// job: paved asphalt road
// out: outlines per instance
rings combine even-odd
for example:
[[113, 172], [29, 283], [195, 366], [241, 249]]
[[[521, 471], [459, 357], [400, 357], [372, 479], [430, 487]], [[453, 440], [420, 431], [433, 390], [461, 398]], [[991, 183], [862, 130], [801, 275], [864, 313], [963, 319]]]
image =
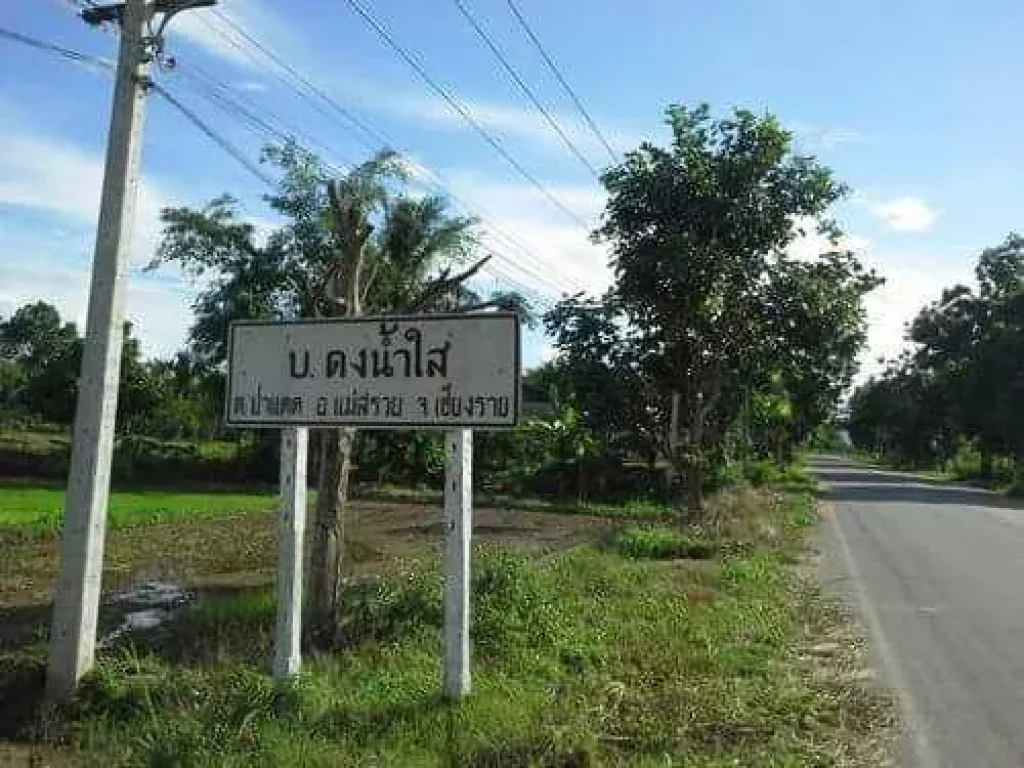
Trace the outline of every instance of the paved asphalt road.
[[939, 485], [909, 475], [863, 468], [840, 461], [820, 460], [813, 468], [828, 489], [833, 508], [823, 528], [825, 577], [854, 603], [871, 633], [873, 652], [888, 684], [899, 692], [907, 724], [900, 765], [922, 768], [939, 765], [960, 768], [1024, 766], [1024, 508], [980, 489]]

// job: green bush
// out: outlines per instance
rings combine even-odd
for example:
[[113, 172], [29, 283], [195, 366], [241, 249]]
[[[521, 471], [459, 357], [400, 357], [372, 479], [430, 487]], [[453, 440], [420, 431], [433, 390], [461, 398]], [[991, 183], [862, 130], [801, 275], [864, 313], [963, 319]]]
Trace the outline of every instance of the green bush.
[[676, 529], [665, 526], [634, 526], [616, 533], [612, 540], [613, 548], [623, 556], [635, 559], [653, 559], [660, 560], [681, 558], [698, 559], [709, 559], [717, 553], [717, 545], [713, 542], [700, 539]]
[[342, 644], [353, 647], [366, 643], [395, 644], [429, 631], [438, 630], [443, 626], [443, 584], [439, 573], [431, 572], [369, 580], [345, 588], [341, 601]]
[[947, 474], [957, 480], [980, 480], [991, 481], [1000, 486], [1011, 486], [1015, 481], [1015, 464], [1011, 456], [984, 455], [978, 447], [976, 442], [961, 440], [954, 455], [946, 464], [944, 468]]
[[978, 478], [983, 476], [983, 457], [975, 444], [964, 441], [959, 445], [955, 454], [947, 463], [946, 471], [956, 479], [963, 480]]
[[775, 460], [764, 459], [746, 464], [743, 470], [743, 475], [745, 479], [756, 486], [761, 486], [782, 483], [786, 477], [784, 471]]
[[1024, 497], [1024, 467], [1016, 472], [1013, 482], [1008, 491], [1009, 495], [1016, 497]]

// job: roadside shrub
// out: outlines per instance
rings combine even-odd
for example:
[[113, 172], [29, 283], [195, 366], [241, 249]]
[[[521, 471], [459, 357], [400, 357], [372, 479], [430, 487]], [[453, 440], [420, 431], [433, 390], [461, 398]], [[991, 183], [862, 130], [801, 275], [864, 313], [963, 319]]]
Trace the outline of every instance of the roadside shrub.
[[1018, 498], [1024, 497], [1024, 468], [1022, 468], [1017, 471], [1013, 482], [1008, 491], [1009, 495]]
[[474, 645], [484, 655], [497, 656], [511, 648], [555, 648], [571, 644], [572, 608], [565, 595], [560, 594], [552, 574], [523, 555], [505, 551], [496, 550], [484, 553], [478, 558], [472, 580], [473, 619], [472, 634]]
[[660, 560], [681, 558], [698, 559], [709, 559], [717, 553], [717, 547], [714, 542], [696, 537], [679, 530], [665, 526], [634, 526], [616, 533], [612, 540], [613, 548], [622, 556], [637, 559], [656, 559]]
[[342, 644], [348, 648], [366, 643], [395, 644], [428, 631], [440, 629], [443, 625], [443, 587], [440, 574], [432, 571], [428, 573], [410, 573], [404, 576], [368, 580], [346, 587], [341, 599], [342, 613], [340, 620], [342, 631]]
[[959, 444], [955, 453], [948, 462], [946, 468], [950, 475], [959, 480], [965, 480], [983, 477], [983, 457], [975, 444], [966, 441]]
[[780, 483], [784, 481], [785, 477], [785, 473], [778, 463], [773, 460], [767, 459], [760, 460], [748, 463], [744, 466], [743, 475], [745, 479], [756, 486], [761, 486]]

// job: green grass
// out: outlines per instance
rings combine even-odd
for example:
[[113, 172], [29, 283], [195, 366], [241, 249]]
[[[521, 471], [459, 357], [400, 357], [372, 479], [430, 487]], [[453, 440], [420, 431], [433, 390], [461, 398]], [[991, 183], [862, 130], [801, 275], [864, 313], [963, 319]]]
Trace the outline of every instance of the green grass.
[[678, 558], [707, 559], [714, 555], [717, 548], [714, 542], [703, 540], [683, 531], [665, 526], [634, 526], [616, 533], [612, 539], [612, 547], [625, 557], [636, 559], [674, 559]]
[[[676, 506], [668, 502], [645, 499], [632, 499], [613, 503], [587, 500], [570, 501], [533, 498], [478, 490], [474, 495], [474, 503], [480, 507], [507, 507], [524, 510], [552, 512], [562, 514], [576, 514], [624, 520], [652, 521], [673, 519], [677, 514]], [[353, 490], [353, 496], [360, 499], [404, 503], [439, 504], [443, 499], [443, 491], [426, 488], [410, 488], [398, 486], [373, 484], [359, 484]]]
[[[787, 564], [814, 515], [810, 496], [783, 498], [739, 493], [718, 510], [718, 550], [739, 553], [716, 557], [698, 568], [634, 557], [596, 546], [577, 547], [541, 562], [503, 551], [477, 551], [473, 579], [474, 695], [456, 707], [440, 701], [442, 585], [437, 562], [416, 563], [409, 571], [349, 586], [344, 597], [344, 638], [333, 652], [310, 657], [296, 683], [277, 687], [265, 673], [272, 653], [273, 594], [259, 591], [205, 599], [185, 610], [172, 626], [137, 638], [132, 646], [102, 660], [77, 700], [54, 725], [85, 764], [172, 766], [442, 766], [613, 765], [762, 766], [878, 765], [880, 736], [890, 725], [889, 707], [874, 692], [846, 680], [838, 660], [808, 659], [807, 646], [837, 624], [836, 613], [813, 590], [795, 580]], [[672, 541], [664, 528], [647, 528], [640, 541]], [[732, 546], [746, 537], [756, 546], [748, 550]]]
[[[275, 507], [275, 496], [265, 492], [189, 492], [141, 490], [111, 492], [107, 525], [114, 529], [137, 525], [186, 521], [228, 514], [269, 511]], [[0, 527], [16, 528], [43, 534], [57, 532], [61, 528], [65, 495], [64, 488], [56, 484], [41, 484], [26, 482], [9, 482], [0, 486]], [[513, 506], [518, 509], [587, 515], [625, 520], [667, 520], [675, 516], [676, 510], [671, 505], [641, 500], [615, 504], [568, 504], [503, 496], [479, 495], [473, 500], [478, 507]], [[410, 489], [388, 489], [378, 493], [358, 489], [354, 496], [358, 498], [405, 503], [441, 503], [440, 493]], [[310, 489], [310, 500], [315, 499], [315, 492]]]
[[[274, 497], [265, 493], [198, 493], [147, 491], [143, 492], [111, 492], [107, 524], [113, 528], [145, 524], [183, 521], [229, 514], [272, 510], [275, 503]], [[61, 528], [65, 495], [64, 488], [49, 486], [9, 484], [0, 486], [0, 526], [23, 528], [39, 532], [55, 532]]]

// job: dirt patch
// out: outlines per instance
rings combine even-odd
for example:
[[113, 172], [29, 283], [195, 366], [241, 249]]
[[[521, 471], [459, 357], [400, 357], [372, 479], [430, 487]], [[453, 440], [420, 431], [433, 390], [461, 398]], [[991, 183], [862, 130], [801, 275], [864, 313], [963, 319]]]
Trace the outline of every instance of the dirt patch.
[[[104, 593], [125, 589], [146, 581], [167, 582], [190, 590], [261, 586], [273, 583], [276, 553], [276, 516], [268, 513], [253, 513], [185, 522], [141, 526], [108, 532], [104, 568]], [[373, 573], [438, 553], [444, 531], [443, 512], [439, 507], [416, 504], [362, 502], [354, 504], [347, 531], [351, 569], [354, 575]], [[34, 625], [46, 612], [39, 609], [49, 603], [56, 575], [60, 542], [56, 537], [9, 537], [4, 542], [4, 557], [0, 558], [0, 638], [6, 646], [38, 630], [11, 626], [13, 615], [32, 617]], [[476, 542], [543, 552], [565, 548], [579, 542], [596, 540], [605, 534], [611, 524], [603, 518], [510, 509], [479, 509], [474, 512], [474, 538]]]
[[[103, 577], [104, 601], [100, 616], [99, 637], [107, 636], [125, 624], [124, 591], [148, 584], [169, 584], [192, 595], [260, 588], [273, 584], [276, 554], [276, 516], [271, 513], [250, 513], [178, 523], [148, 525], [108, 532]], [[4, 536], [0, 572], [0, 669], [0, 719], [6, 721], [0, 731], [0, 765], [66, 765], [24, 745], [6, 745], [2, 742], [26, 727], [42, 693], [42, 677], [52, 589], [56, 579], [60, 538], [15, 534]], [[355, 505], [347, 527], [349, 570], [355, 579], [404, 566], [439, 555], [444, 531], [443, 511], [438, 507], [416, 504], [362, 502]], [[606, 536], [611, 523], [603, 518], [502, 509], [480, 509], [474, 513], [474, 540], [480, 544], [524, 549], [542, 554]]]

